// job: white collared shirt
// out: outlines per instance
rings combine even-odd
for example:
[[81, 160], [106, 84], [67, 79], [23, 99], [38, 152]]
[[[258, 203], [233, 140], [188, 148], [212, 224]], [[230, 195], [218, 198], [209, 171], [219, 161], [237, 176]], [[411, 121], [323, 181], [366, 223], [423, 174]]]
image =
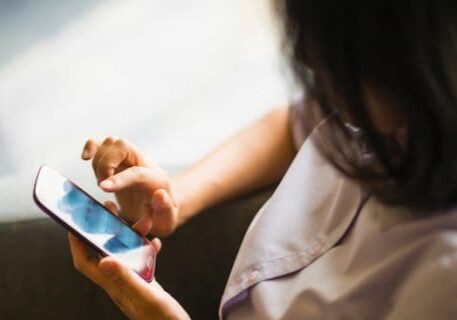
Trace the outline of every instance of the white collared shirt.
[[343, 176], [322, 158], [309, 138], [302, 146], [284, 178], [270, 199], [259, 212], [249, 228], [238, 253], [221, 301], [220, 317], [226, 319], [457, 319], [457, 209], [426, 218], [416, 219], [412, 212], [398, 208], [388, 207], [371, 197], [367, 199], [356, 184]]

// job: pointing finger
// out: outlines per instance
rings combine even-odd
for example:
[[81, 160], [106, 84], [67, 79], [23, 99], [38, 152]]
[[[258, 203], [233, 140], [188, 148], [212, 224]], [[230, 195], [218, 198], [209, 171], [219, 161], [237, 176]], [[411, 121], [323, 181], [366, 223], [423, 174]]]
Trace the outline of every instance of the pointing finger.
[[110, 192], [116, 192], [124, 189], [131, 186], [139, 185], [148, 186], [151, 190], [163, 188], [167, 187], [167, 180], [165, 174], [161, 169], [153, 168], [148, 168], [144, 167], [134, 166], [120, 172], [115, 175], [108, 178], [100, 183], [100, 187], [105, 191]]
[[85, 145], [82, 152], [81, 158], [84, 160], [90, 160], [96, 153], [99, 147], [99, 143], [98, 143], [93, 139], [89, 139], [85, 144]]

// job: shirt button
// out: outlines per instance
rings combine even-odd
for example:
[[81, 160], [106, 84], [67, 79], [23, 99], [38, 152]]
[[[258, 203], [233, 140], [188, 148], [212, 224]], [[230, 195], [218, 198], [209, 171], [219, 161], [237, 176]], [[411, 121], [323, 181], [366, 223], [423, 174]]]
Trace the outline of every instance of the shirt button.
[[249, 279], [252, 281], [256, 279], [257, 279], [258, 275], [259, 275], [259, 271], [255, 270], [253, 271], [249, 274]]

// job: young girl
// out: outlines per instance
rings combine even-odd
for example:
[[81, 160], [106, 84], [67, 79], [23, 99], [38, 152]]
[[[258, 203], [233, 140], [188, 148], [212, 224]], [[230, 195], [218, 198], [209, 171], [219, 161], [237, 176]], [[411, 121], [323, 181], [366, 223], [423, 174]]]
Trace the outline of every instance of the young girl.
[[[237, 135], [179, 176], [171, 178], [157, 166], [146, 161], [130, 142], [110, 137], [99, 143], [89, 139], [83, 150], [83, 159], [91, 161], [101, 189], [115, 193], [124, 213], [137, 222], [134, 227], [141, 233], [165, 236], [203, 209], [221, 201], [281, 180], [277, 190], [256, 216], [244, 238], [221, 301], [220, 317], [226, 319], [457, 319], [457, 71], [457, 1], [393, 1], [387, 0], [359, 1], [287, 0], [281, 6], [291, 63], [302, 92], [301, 98], [288, 107], [278, 108]], [[76, 268], [104, 289], [131, 319], [185, 319], [189, 317], [181, 306], [155, 282], [147, 284], [131, 271], [110, 258], [95, 261], [82, 243], [70, 235], [70, 243]], [[154, 240], [155, 247], [160, 250], [160, 241]], [[116, 207], [110, 202], [108, 207], [115, 211]]]

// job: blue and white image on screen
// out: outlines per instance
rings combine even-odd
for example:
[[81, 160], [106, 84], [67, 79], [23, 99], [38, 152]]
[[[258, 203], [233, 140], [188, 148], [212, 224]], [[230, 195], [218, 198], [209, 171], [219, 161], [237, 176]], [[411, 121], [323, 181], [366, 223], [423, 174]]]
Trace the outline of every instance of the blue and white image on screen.
[[72, 220], [74, 224], [87, 234], [108, 235], [113, 235], [105, 243], [100, 244], [103, 248], [112, 253], [122, 253], [132, 249], [138, 248], [144, 245], [143, 239], [136, 233], [101, 206], [81, 191], [69, 181], [65, 181], [64, 186], [65, 195], [60, 199], [58, 205], [59, 209], [66, 213], [71, 215]]

